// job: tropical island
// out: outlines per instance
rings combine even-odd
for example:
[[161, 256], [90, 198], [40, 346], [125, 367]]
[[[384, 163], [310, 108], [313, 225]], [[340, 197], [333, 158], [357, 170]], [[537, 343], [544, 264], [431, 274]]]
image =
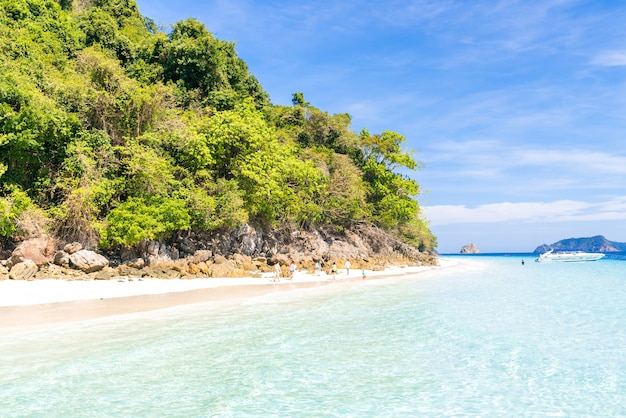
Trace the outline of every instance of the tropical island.
[[5, 0], [0, 5], [0, 256], [0, 278], [73, 278], [85, 276], [102, 280], [120, 276], [177, 277], [236, 277], [293, 263], [311, 272], [317, 260], [328, 266], [335, 260], [352, 260], [353, 267], [383, 268], [390, 263], [435, 264], [436, 240], [419, 209], [420, 184], [403, 173], [422, 166], [404, 146], [405, 138], [397, 132], [370, 133], [366, 128], [353, 132], [349, 114], [330, 114], [306, 102], [303, 92], [294, 92], [291, 106], [276, 106], [236, 52], [234, 43], [218, 39], [201, 23], [193, 19], [178, 22], [167, 32], [139, 13], [134, 0]]
[[558, 241], [549, 245], [543, 244], [535, 248], [534, 253], [542, 253], [552, 249], [557, 250], [582, 251], [589, 252], [626, 252], [626, 243], [611, 241], [600, 235], [591, 237], [571, 238]]

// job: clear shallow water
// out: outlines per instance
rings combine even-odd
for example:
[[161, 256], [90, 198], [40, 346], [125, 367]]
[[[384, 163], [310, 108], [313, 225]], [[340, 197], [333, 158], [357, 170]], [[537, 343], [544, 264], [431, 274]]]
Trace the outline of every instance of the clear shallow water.
[[243, 302], [214, 303], [35, 329], [22, 333], [0, 336], [0, 416], [72, 417], [76, 416], [191, 417], [218, 416], [246, 417], [281, 416], [393, 417], [434, 416], [594, 416], [609, 417], [626, 416], [626, 261], [609, 259], [591, 263], [541, 264], [532, 262], [532, 256], [520, 257], [456, 257], [450, 260], [470, 260], [470, 265], [398, 279], [374, 280], [278, 294]]

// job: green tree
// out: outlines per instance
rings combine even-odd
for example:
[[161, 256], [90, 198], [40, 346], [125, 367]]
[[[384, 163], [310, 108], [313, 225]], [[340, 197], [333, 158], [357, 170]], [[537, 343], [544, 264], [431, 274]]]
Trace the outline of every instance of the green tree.
[[268, 104], [268, 97], [256, 79], [250, 74], [246, 63], [236, 56], [234, 43], [222, 41], [214, 38], [204, 25], [193, 18], [174, 24], [169, 38], [169, 42], [160, 44], [155, 47], [155, 54], [163, 66], [165, 80], [179, 83], [186, 90], [197, 90], [200, 97], [204, 97], [204, 104], [215, 107], [219, 110], [232, 109], [235, 103], [241, 102], [245, 97], [252, 97], [257, 107], [261, 108]]
[[238, 188], [237, 183], [233, 180], [217, 179], [219, 180], [204, 183], [200, 186], [194, 186], [180, 189], [176, 195], [185, 200], [191, 217], [191, 229], [198, 231], [208, 231], [225, 228], [232, 228], [243, 224], [248, 221], [248, 214], [244, 207], [243, 193]]
[[344, 226], [348, 226], [354, 223], [368, 218], [369, 214], [366, 196], [366, 186], [363, 180], [363, 173], [352, 161], [348, 156], [341, 154], [333, 154], [329, 166], [330, 175], [327, 198], [323, 203], [326, 219], [332, 223]]
[[32, 203], [29, 197], [23, 191], [18, 188], [14, 188], [4, 196], [0, 198], [0, 242], [7, 239], [17, 231], [17, 224], [20, 217], [31, 205]]
[[155, 195], [166, 196], [170, 195], [172, 190], [178, 186], [178, 182], [175, 175], [175, 169], [169, 156], [161, 151], [157, 147], [152, 147], [135, 142], [129, 142], [123, 147], [118, 148], [122, 156], [121, 163], [129, 194], [135, 196], [140, 196]]
[[402, 150], [402, 146], [406, 141], [405, 137], [398, 133], [390, 131], [385, 131], [381, 134], [372, 135], [365, 129], [361, 131], [360, 137], [364, 160], [373, 159], [378, 163], [383, 165], [390, 171], [400, 167], [404, 167], [413, 170], [418, 169], [418, 164], [413, 158], [411, 154]]
[[39, 176], [47, 176], [50, 171], [55, 169], [64, 157], [63, 152], [66, 144], [79, 126], [76, 119], [59, 108], [52, 99], [44, 94], [25, 76], [16, 71], [9, 71], [0, 74], [0, 162], [7, 167], [7, 171], [2, 178], [3, 182], [23, 185], [25, 189], [32, 187]]
[[113, 52], [123, 66], [131, 65], [137, 58], [137, 53], [149, 43], [149, 36], [153, 27], [139, 14], [135, 0], [95, 0], [90, 8], [78, 15], [78, 20], [82, 29], [86, 35], [87, 46], [99, 45]]
[[170, 90], [157, 84], [145, 86], [126, 76], [124, 70], [115, 59], [109, 57], [98, 48], [87, 48], [80, 53], [77, 59], [78, 70], [89, 79], [88, 89], [83, 96], [85, 109], [81, 112], [88, 128], [104, 130], [117, 143], [123, 142], [123, 137], [137, 137], [152, 127], [158, 117], [162, 115], [163, 108], [169, 99]]
[[372, 213], [374, 221], [388, 229], [398, 225], [402, 225], [412, 222], [420, 213], [416, 198], [419, 194], [419, 184], [414, 180], [393, 171], [400, 167], [411, 169], [417, 168], [418, 164], [409, 153], [403, 151], [402, 146], [405, 140], [403, 136], [394, 132], [386, 131], [379, 135], [370, 135], [367, 130], [363, 130], [360, 136], [363, 149], [363, 165], [364, 179], [369, 187], [367, 200], [372, 207]]
[[186, 230], [190, 228], [191, 218], [186, 208], [185, 201], [178, 199], [171, 199], [154, 196], [143, 198], [130, 198], [108, 213], [106, 220], [106, 228], [102, 231], [101, 246], [108, 247], [114, 245], [131, 246], [143, 241], [162, 238], [171, 235], [174, 231]]
[[300, 92], [297, 92], [292, 94], [292, 104], [295, 106], [302, 106], [306, 107], [310, 106], [310, 103], [306, 102], [304, 98], [304, 93]]
[[206, 136], [209, 147], [216, 163], [212, 168], [216, 178], [234, 179], [244, 193], [245, 205], [249, 213], [266, 222], [270, 222], [275, 219], [282, 206], [280, 198], [282, 186], [280, 179], [279, 163], [283, 160], [284, 151], [273, 135], [272, 129], [268, 126], [261, 113], [256, 110], [252, 102], [248, 100], [233, 110], [220, 112], [209, 118], [203, 132]]
[[162, 124], [159, 128], [157, 135], [161, 136], [162, 146], [167, 149], [174, 160], [176, 165], [182, 167], [192, 173], [206, 177], [208, 169], [217, 166], [217, 162], [216, 158], [212, 153], [212, 149], [209, 145], [206, 135], [202, 131], [202, 121], [194, 117], [191, 112], [187, 112], [186, 117], [182, 118], [171, 118], [167, 124]]
[[317, 146], [323, 146], [331, 149], [339, 153], [355, 156], [359, 149], [359, 139], [356, 134], [349, 129], [351, 122], [351, 117], [347, 114], [342, 114], [330, 115], [315, 108], [309, 107], [306, 110], [306, 122], [302, 130], [298, 136], [298, 140], [302, 146], [308, 147]]

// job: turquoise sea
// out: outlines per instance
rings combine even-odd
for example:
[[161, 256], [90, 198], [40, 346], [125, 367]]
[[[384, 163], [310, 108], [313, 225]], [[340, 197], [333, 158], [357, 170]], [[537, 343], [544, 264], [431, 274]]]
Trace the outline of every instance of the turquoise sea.
[[478, 256], [443, 256], [456, 265], [442, 270], [382, 280], [357, 280], [310, 289], [278, 293], [249, 300], [202, 304], [60, 325], [52, 325], [0, 336], [0, 417], [493, 417], [626, 417], [626, 258], [616, 257], [588, 263], [539, 264], [531, 254]]

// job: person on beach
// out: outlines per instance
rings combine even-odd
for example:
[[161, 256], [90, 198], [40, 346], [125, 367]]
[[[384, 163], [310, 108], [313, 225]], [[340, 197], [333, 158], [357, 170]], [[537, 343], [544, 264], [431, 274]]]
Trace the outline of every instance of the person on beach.
[[333, 277], [333, 281], [336, 277], [335, 278], [337, 271], [337, 267], [335, 262], [332, 263], [331, 272]]
[[365, 280], [366, 278], [366, 274], [365, 269], [362, 269], [362, 279]]
[[320, 260], [317, 260], [316, 263], [315, 268], [317, 277], [318, 276], [320, 276], [321, 272], [321, 264]]
[[281, 273], [280, 263], [276, 263], [275, 268], [275, 272], [274, 281], [280, 281], [280, 277]]
[[289, 280], [293, 279], [295, 272], [296, 268], [296, 264], [293, 262], [292, 262], [289, 267]]
[[346, 275], [349, 275], [350, 274], [350, 270], [351, 264], [349, 260], [347, 260], [345, 264], [346, 271]]

